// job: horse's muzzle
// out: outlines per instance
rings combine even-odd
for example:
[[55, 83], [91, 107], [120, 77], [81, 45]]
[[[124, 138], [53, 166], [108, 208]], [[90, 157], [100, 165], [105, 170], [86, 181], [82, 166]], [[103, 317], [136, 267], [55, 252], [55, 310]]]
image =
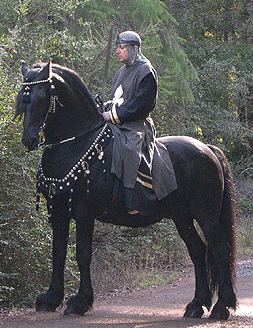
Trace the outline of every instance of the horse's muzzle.
[[22, 144], [23, 143], [26, 148], [27, 146], [28, 151], [32, 151], [38, 148], [38, 137], [24, 138], [23, 136], [22, 140]]

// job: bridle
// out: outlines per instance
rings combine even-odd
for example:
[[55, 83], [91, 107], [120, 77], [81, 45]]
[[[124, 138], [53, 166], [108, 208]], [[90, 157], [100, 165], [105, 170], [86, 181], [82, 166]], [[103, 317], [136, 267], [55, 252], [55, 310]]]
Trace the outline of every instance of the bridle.
[[26, 82], [21, 83], [25, 86], [25, 88], [22, 100], [25, 102], [29, 103], [30, 101], [30, 86], [32, 85], [46, 83], [50, 83], [50, 102], [49, 107], [46, 114], [41, 126], [40, 127], [39, 138], [39, 142], [38, 147], [43, 147], [43, 150], [53, 147], [66, 142], [71, 141], [77, 138], [96, 131], [105, 125], [105, 121], [102, 122], [102, 124], [82, 133], [80, 135], [66, 139], [63, 140], [59, 142], [58, 143], [45, 145], [45, 137], [44, 132], [49, 114], [52, 113], [54, 114], [56, 111], [56, 101], [63, 108], [63, 104], [59, 101], [58, 96], [57, 96], [55, 87], [52, 82], [51, 78], [49, 78], [45, 80]]
[[30, 101], [30, 90], [31, 92], [30, 86], [38, 84], [49, 83], [50, 85], [50, 104], [44, 119], [40, 128], [39, 137], [39, 142], [38, 147], [44, 146], [45, 142], [45, 138], [44, 131], [46, 126], [46, 122], [50, 113], [55, 113], [56, 107], [56, 101], [62, 108], [63, 106], [64, 105], [60, 102], [56, 93], [56, 90], [51, 78], [49, 77], [48, 79], [40, 80], [38, 81], [24, 82], [21, 84], [25, 87], [24, 92], [22, 96], [22, 101], [25, 102], [29, 103]]

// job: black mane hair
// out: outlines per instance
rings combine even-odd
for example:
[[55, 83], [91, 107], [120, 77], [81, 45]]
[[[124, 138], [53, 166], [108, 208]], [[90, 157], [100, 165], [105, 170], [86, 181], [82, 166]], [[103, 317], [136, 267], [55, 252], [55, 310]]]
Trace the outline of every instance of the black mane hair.
[[56, 74], [60, 76], [63, 80], [67, 82], [71, 89], [80, 96], [84, 98], [86, 102], [88, 102], [90, 106], [89, 107], [97, 110], [97, 107], [93, 97], [92, 96], [88, 88], [82, 78], [73, 70], [63, 66], [61, 66], [57, 64], [52, 64], [53, 76]]

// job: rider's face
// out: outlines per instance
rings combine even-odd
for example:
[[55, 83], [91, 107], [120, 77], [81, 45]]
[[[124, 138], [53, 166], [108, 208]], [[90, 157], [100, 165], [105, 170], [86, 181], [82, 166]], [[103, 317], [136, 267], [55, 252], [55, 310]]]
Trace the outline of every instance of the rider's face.
[[124, 45], [119, 45], [117, 48], [116, 53], [120, 61], [121, 62], [125, 64], [126, 64], [129, 58], [129, 56], [128, 52], [127, 47], [123, 46]]

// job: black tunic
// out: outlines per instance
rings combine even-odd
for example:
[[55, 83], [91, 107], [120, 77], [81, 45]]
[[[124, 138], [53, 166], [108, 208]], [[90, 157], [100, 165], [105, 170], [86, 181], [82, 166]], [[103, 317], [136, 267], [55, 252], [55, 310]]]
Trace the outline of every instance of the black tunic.
[[123, 105], [117, 107], [117, 114], [119, 119], [121, 123], [133, 121], [147, 118], [150, 112], [155, 106], [156, 102], [157, 90], [157, 84], [152, 73], [148, 73], [140, 82], [136, 91], [132, 99], [127, 102], [127, 98]]
[[133, 121], [146, 118], [156, 105], [157, 93], [157, 76], [156, 72], [149, 61], [143, 56], [142, 56], [140, 60], [133, 65], [129, 66], [125, 65], [115, 74], [112, 91], [113, 91], [113, 102], [116, 106], [116, 115], [121, 123], [126, 122]]

